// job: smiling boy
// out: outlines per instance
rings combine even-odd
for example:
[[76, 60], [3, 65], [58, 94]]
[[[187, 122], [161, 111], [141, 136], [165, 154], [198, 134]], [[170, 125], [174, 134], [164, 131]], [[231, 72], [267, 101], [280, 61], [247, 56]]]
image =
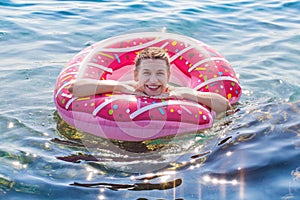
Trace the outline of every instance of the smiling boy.
[[136, 82], [136, 86], [137, 90], [144, 93], [149, 96], [158, 96], [164, 94], [169, 91], [169, 86], [168, 84], [170, 76], [170, 63], [168, 54], [160, 48], [154, 47], [142, 50], [137, 57], [135, 62], [134, 79]]
[[197, 102], [205, 105], [209, 107], [218, 114], [220, 114], [232, 108], [228, 100], [224, 97], [218, 94], [209, 92], [200, 92], [188, 87], [173, 87], [168, 84], [170, 77], [170, 63], [168, 54], [162, 49], [158, 47], [150, 47], [141, 51], [137, 57], [136, 57], [134, 73], [134, 81], [128, 81], [106, 80], [84, 79], [78, 80], [68, 89], [76, 96], [81, 97], [111, 92], [115, 94], [120, 93], [131, 94], [139, 96], [149, 96], [153, 98], [167, 98], [184, 99]]

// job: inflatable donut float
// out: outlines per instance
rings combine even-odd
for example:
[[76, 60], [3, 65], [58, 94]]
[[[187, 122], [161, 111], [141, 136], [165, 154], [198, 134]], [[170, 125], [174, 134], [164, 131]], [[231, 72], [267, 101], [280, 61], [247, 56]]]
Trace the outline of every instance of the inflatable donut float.
[[153, 46], [165, 49], [170, 56], [171, 70], [170, 84], [189, 87], [202, 92], [214, 92], [226, 97], [232, 104], [237, 103], [241, 95], [241, 89], [238, 78], [229, 62], [220, 54], [204, 43], [186, 36], [171, 33], [149, 32], [129, 34], [109, 38], [91, 45], [77, 54], [62, 70], [57, 79], [54, 94], [54, 101], [59, 114], [65, 122], [79, 130], [104, 138], [128, 141], [143, 141], [168, 136], [174, 136], [178, 134], [192, 133], [212, 127], [215, 114], [208, 108], [200, 104], [191, 101], [172, 99], [159, 99], [123, 94], [118, 95], [106, 94], [97, 94], [81, 98], [72, 95], [68, 89], [74, 80], [81, 78], [87, 78], [101, 80], [133, 80], [134, 61], [136, 56], [142, 49]]

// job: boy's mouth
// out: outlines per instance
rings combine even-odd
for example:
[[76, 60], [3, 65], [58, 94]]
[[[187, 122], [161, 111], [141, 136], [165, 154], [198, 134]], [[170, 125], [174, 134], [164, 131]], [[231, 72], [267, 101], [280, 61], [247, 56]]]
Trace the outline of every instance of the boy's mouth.
[[146, 85], [147, 88], [153, 91], [155, 91], [161, 87], [160, 85]]

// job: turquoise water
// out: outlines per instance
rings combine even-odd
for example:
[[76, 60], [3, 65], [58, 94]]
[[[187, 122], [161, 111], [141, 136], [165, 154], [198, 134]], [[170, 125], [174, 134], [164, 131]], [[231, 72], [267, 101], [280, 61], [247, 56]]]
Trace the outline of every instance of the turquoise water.
[[[0, 0], [0, 102], [0, 199], [181, 199], [300, 199], [300, 84], [299, 79], [300, 47], [300, 1], [292, 0], [279, 1], [275, 0], [214, 1], [210, 0], [200, 1], [190, 0], [154, 1], [150, 0], [96, 1], [26, 1], [18, 0], [14, 1]], [[120, 34], [141, 31], [160, 31], [164, 29], [169, 32], [186, 35], [203, 41], [222, 53], [231, 63], [239, 75], [244, 92], [236, 113], [216, 122], [216, 126], [202, 135], [184, 137], [159, 151], [153, 153], [127, 154], [103, 147], [99, 149], [97, 159], [87, 156], [90, 152], [82, 147], [71, 143], [59, 133], [55, 117], [55, 107], [53, 103], [53, 91], [56, 79], [62, 67], [79, 51], [97, 41]], [[143, 173], [147, 170], [153, 174]]]

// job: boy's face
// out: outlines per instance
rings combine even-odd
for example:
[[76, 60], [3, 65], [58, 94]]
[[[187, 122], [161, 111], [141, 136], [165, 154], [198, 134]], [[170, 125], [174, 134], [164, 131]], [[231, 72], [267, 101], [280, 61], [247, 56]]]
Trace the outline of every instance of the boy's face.
[[169, 70], [168, 72], [168, 67], [165, 60], [159, 59], [146, 59], [141, 61], [140, 66], [138, 66], [138, 70], [135, 70], [134, 74], [134, 78], [137, 82], [138, 88], [146, 94], [150, 96], [156, 96], [161, 94], [166, 91], [166, 87], [169, 80], [170, 74]]

